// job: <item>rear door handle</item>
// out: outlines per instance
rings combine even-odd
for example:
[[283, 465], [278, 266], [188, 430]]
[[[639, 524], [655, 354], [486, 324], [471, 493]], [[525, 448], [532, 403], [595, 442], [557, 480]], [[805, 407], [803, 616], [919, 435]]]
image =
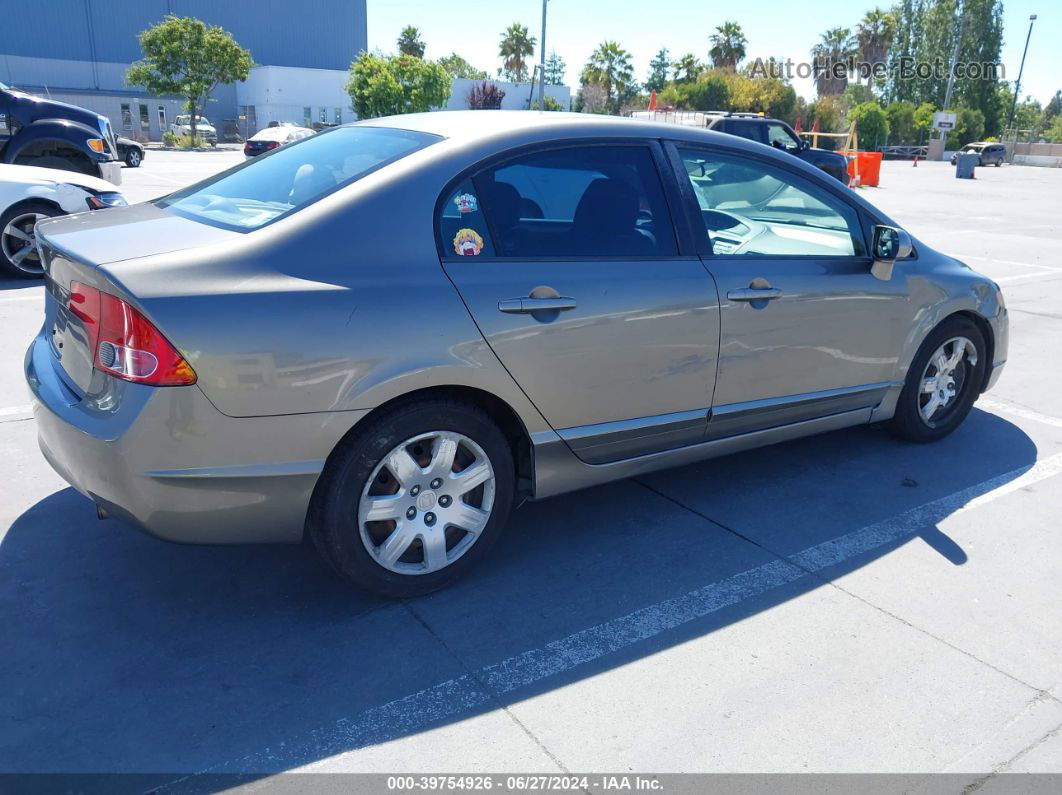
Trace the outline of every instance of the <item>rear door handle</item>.
[[727, 293], [727, 298], [732, 301], [747, 302], [762, 300], [772, 300], [782, 296], [782, 291], [777, 288], [757, 288], [747, 287], [729, 290]]
[[568, 297], [548, 297], [540, 298], [524, 297], [499, 301], [498, 308], [502, 313], [525, 314], [549, 311], [565, 311], [577, 308], [575, 299]]

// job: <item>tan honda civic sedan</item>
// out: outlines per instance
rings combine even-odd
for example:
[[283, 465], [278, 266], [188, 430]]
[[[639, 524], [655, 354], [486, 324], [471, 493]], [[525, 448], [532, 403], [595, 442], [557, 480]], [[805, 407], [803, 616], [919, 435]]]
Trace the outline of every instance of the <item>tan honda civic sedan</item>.
[[438, 589], [478, 563], [503, 531], [512, 504], [810, 434], [879, 421], [916, 443], [936, 440], [953, 431], [999, 374], [1007, 353], [1007, 312], [994, 282], [914, 239], [859, 195], [797, 159], [734, 136], [641, 121], [557, 113], [482, 111], [409, 115], [345, 125], [281, 148], [155, 202], [41, 222], [36, 233], [47, 281], [46, 318], [24, 362], [44, 454], [59, 473], [108, 515], [123, 518], [164, 539], [187, 542], [299, 542], [307, 533], [331, 566], [361, 586], [392, 597]]

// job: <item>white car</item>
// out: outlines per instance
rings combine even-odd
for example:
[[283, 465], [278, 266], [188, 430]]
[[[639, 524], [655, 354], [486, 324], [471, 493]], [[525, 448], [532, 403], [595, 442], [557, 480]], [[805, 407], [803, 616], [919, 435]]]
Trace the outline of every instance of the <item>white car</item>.
[[[205, 116], [197, 116], [196, 121], [196, 133], [197, 137], [213, 145], [217, 144], [217, 134], [216, 129]], [[177, 115], [174, 122], [170, 124], [169, 130], [178, 137], [191, 135], [191, 114]]]
[[249, 159], [285, 145], [314, 135], [315, 131], [309, 128], [282, 123], [278, 125], [265, 128], [256, 133], [245, 142], [244, 147], [245, 158]]
[[0, 274], [25, 278], [42, 278], [43, 270], [36, 244], [35, 225], [41, 219], [86, 211], [128, 205], [126, 198], [109, 182], [77, 172], [30, 166], [0, 164]]

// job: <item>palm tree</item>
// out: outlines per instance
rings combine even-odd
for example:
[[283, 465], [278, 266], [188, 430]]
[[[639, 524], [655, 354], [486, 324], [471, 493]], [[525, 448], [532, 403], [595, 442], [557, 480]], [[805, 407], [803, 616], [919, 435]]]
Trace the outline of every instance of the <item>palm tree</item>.
[[701, 64], [693, 53], [687, 53], [673, 64], [673, 73], [675, 82], [695, 82], [703, 69], [703, 65]]
[[633, 67], [630, 53], [624, 49], [616, 41], [604, 41], [593, 52], [583, 70], [581, 80], [583, 85], [598, 85], [603, 89], [608, 110], [612, 113], [618, 113], [622, 104], [629, 96], [633, 87]]
[[747, 40], [739, 23], [732, 21], [725, 21], [722, 25], [716, 28], [716, 32], [709, 37], [712, 45], [709, 51], [709, 55], [715, 67], [735, 69], [737, 65], [746, 55]]
[[420, 38], [420, 33], [417, 27], [409, 25], [403, 28], [397, 41], [397, 47], [400, 53], [417, 57], [422, 58], [425, 51], [425, 44]]
[[[894, 11], [885, 11], [877, 7], [867, 12], [857, 26], [855, 35], [860, 59], [864, 63], [873, 64], [885, 61], [887, 57], [897, 30], [897, 18]], [[861, 72], [857, 77], [862, 77]]]
[[499, 55], [503, 61], [503, 66], [498, 73], [515, 83], [525, 82], [527, 78], [527, 57], [533, 55], [536, 38], [529, 35], [527, 27], [515, 22], [506, 29], [502, 36], [499, 49]]
[[817, 92], [819, 96], [829, 96], [842, 94], [847, 86], [847, 74], [852, 66], [856, 51], [856, 43], [848, 28], [838, 27], [826, 31], [821, 36], [821, 41], [812, 48], [812, 52]]

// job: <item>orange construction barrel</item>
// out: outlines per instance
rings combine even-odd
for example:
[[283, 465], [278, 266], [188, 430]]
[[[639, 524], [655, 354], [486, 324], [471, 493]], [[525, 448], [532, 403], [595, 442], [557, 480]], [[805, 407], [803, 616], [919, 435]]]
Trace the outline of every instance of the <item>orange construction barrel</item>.
[[850, 177], [855, 178], [855, 159], [858, 157], [859, 186], [878, 187], [880, 178], [880, 168], [882, 160], [882, 152], [855, 152], [847, 151], [843, 153], [849, 157], [848, 169]]

